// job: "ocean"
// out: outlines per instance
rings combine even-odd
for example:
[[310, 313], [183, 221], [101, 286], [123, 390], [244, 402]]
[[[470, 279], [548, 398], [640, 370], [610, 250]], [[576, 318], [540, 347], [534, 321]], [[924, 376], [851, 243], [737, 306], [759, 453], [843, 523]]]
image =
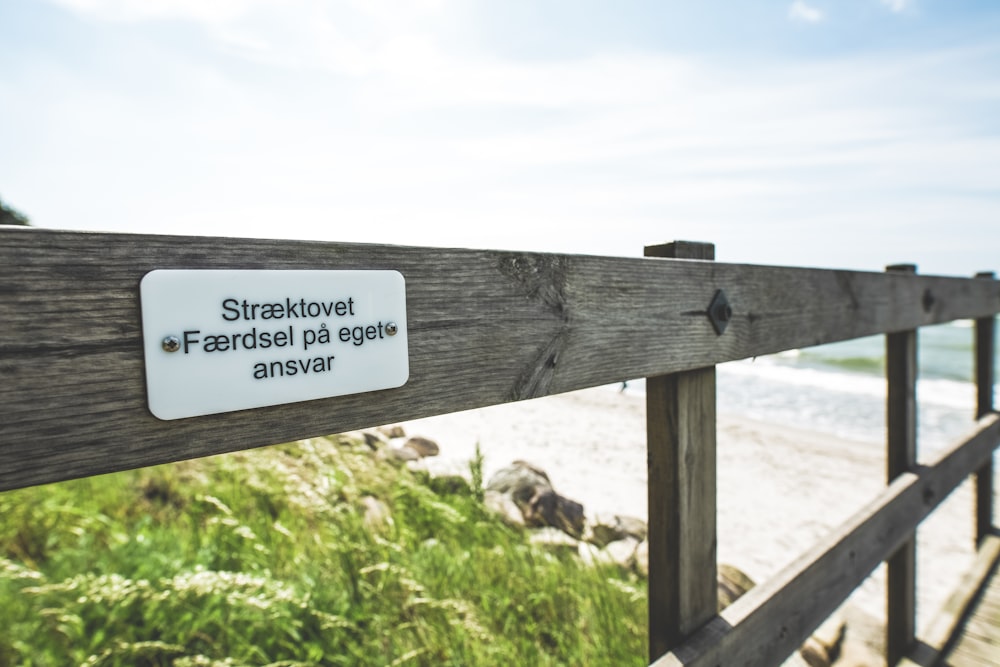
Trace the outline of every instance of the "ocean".
[[[718, 365], [717, 369], [717, 410], [720, 417], [742, 417], [873, 444], [872, 451], [884, 452], [886, 412], [885, 336], [875, 336]], [[789, 461], [787, 471], [769, 477], [774, 489], [751, 495], [731, 476], [720, 482], [719, 551], [721, 561], [734, 563], [764, 580], [844, 520], [844, 507], [857, 509], [874, 496], [846, 491], [843, 478], [833, 484], [827, 476], [815, 480], [815, 489], [805, 492], [794, 461]], [[925, 463], [967, 434], [974, 426], [976, 395], [973, 374], [975, 328], [970, 321], [960, 321], [918, 330], [917, 457]], [[918, 623], [923, 626], [940, 607], [972, 559], [972, 485], [967, 481], [920, 527], [918, 555]], [[879, 568], [851, 598], [853, 604], [875, 619], [885, 619], [885, 568]], [[872, 470], [845, 460], [845, 465], [858, 475], [858, 488], [878, 488], [879, 474], [873, 486]], [[816, 515], [815, 498], [837, 499], [828, 514]], [[643, 392], [643, 381], [629, 382], [626, 392]], [[803, 460], [815, 461], [815, 452], [803, 452]]]
[[[886, 388], [885, 373], [885, 336], [874, 336], [723, 364], [717, 366], [717, 406], [720, 415], [729, 415], [788, 425], [862, 441], [885, 441]], [[918, 454], [933, 454], [960, 437], [972, 427], [975, 408], [975, 388], [973, 382], [974, 328], [971, 321], [960, 321], [922, 328], [918, 331]], [[628, 382], [627, 391], [642, 392], [645, 388], [642, 379]]]

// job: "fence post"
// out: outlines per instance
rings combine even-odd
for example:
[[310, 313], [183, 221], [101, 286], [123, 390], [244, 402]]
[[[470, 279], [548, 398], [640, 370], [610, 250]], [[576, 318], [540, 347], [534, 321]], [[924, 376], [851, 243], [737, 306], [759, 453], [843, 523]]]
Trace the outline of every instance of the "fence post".
[[[994, 384], [996, 380], [994, 372], [995, 356], [995, 316], [991, 316], [975, 320], [975, 379], [977, 390], [977, 398], [976, 419], [981, 418], [994, 411]], [[983, 540], [992, 532], [992, 524], [994, 460], [992, 455], [986, 464], [976, 472], [976, 546], [981, 545]], [[982, 272], [975, 275], [977, 279], [995, 279], [994, 272]]]
[[[717, 613], [716, 513], [716, 370], [711, 366], [690, 371], [646, 378], [649, 544], [648, 610], [650, 663], [656, 660]], [[644, 248], [646, 257], [714, 259], [714, 245], [706, 243], [677, 242]]]
[[[913, 469], [916, 464], [916, 430], [917, 330], [907, 331], [886, 334], [887, 416], [887, 479], [890, 484], [898, 476]], [[887, 584], [887, 609], [886, 644], [887, 664], [891, 667], [907, 654], [915, 638], [916, 610], [916, 535], [915, 533], [888, 559]], [[916, 266], [905, 264], [886, 267], [888, 272], [916, 274]]]

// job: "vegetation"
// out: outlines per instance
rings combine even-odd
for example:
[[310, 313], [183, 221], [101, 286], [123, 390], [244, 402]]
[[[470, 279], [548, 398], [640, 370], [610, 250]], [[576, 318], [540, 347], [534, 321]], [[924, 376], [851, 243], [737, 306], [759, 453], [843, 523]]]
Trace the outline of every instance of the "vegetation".
[[31, 224], [28, 217], [16, 210], [5, 205], [1, 199], [0, 201], [0, 225], [19, 225], [26, 226]]
[[[0, 494], [0, 665], [171, 665], [179, 667], [249, 665], [557, 665], [645, 664], [645, 583], [615, 568], [583, 565], [572, 555], [560, 556], [530, 545], [524, 532], [504, 525], [482, 508], [480, 488], [434, 482], [379, 460], [363, 442], [339, 436]], [[482, 458], [470, 462], [474, 479], [481, 483]]]

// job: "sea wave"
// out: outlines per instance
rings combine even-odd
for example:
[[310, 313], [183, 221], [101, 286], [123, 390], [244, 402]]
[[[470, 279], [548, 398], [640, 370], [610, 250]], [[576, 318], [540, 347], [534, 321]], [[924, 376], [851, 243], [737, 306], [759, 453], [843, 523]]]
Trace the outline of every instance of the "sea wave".
[[[736, 378], [752, 376], [792, 387], [812, 387], [826, 391], [859, 395], [885, 400], [886, 395], [886, 379], [881, 376], [851, 372], [840, 372], [812, 367], [799, 367], [783, 364], [769, 357], [753, 360], [744, 360], [718, 365], [720, 375]], [[967, 408], [971, 410], [975, 399], [975, 387], [971, 382], [944, 378], [925, 378], [917, 381], [917, 402], [962, 409]]]
[[[771, 356], [762, 358], [725, 363], [717, 366], [717, 401], [718, 413], [808, 429], [850, 439], [875, 442], [884, 441], [887, 387], [885, 377], [825, 368], [791, 366]], [[938, 450], [965, 433], [972, 425], [975, 402], [975, 386], [970, 382], [938, 378], [918, 379], [916, 394], [917, 399], [918, 436], [924, 453]], [[643, 393], [645, 388], [643, 379], [628, 381], [626, 392]], [[609, 389], [621, 390], [621, 385], [609, 385]]]

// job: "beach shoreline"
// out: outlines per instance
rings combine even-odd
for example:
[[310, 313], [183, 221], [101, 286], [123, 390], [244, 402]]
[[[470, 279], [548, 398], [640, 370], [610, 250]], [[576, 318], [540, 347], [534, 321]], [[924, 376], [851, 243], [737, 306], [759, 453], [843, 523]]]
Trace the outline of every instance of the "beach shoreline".
[[[721, 413], [718, 418], [717, 506], [718, 561], [739, 567], [759, 584], [779, 573], [876, 497], [885, 486], [885, 444], [878, 442], [863, 442]], [[402, 423], [408, 435], [431, 437], [441, 446], [441, 457], [427, 461], [439, 472], [466, 473], [478, 446], [484, 458], [484, 479], [516, 459], [526, 460], [546, 471], [558, 493], [583, 504], [588, 518], [598, 514], [622, 514], [646, 519], [645, 396], [598, 387], [554, 396], [431, 417]], [[973, 518], [971, 482], [965, 482], [918, 530], [918, 627], [923, 627], [932, 619], [973, 559]], [[884, 566], [880, 566], [852, 596], [849, 602], [880, 623], [885, 618]]]

